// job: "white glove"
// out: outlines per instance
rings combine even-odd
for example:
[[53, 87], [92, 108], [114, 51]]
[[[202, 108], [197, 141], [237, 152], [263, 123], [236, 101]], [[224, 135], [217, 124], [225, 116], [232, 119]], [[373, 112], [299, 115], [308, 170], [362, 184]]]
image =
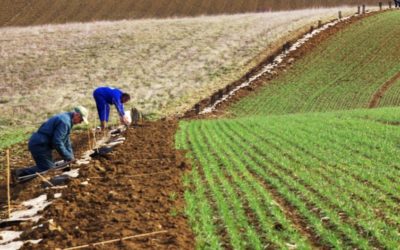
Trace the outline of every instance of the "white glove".
[[131, 122], [128, 116], [126, 115], [125, 115], [121, 117], [121, 122], [122, 124], [129, 125]]

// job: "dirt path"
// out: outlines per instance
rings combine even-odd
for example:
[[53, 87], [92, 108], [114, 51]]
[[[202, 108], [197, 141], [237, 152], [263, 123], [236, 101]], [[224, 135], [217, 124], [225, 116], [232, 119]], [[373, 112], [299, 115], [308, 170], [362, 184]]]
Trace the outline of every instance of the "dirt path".
[[399, 72], [396, 74], [391, 78], [383, 84], [380, 87], [373, 95], [370, 102], [369, 103], [368, 107], [370, 108], [374, 108], [378, 106], [382, 97], [383, 97], [385, 93], [396, 81], [400, 79], [400, 72]]
[[[62, 190], [62, 197], [53, 201], [52, 205], [45, 209], [43, 213], [44, 218], [39, 221], [45, 225], [32, 231], [32, 223], [27, 223], [12, 227], [12, 229], [25, 230], [22, 239], [44, 239], [37, 245], [25, 245], [24, 249], [47, 249], [62, 248], [87, 244], [141, 234], [160, 231], [166, 232], [146, 237], [104, 245], [95, 249], [194, 249], [194, 237], [188, 225], [183, 211], [184, 207], [182, 176], [189, 168], [184, 159], [184, 153], [175, 150], [174, 137], [177, 127], [177, 121], [160, 121], [145, 124], [141, 127], [129, 128], [125, 133], [126, 141], [105, 157], [93, 159], [89, 164], [80, 167], [80, 176], [70, 182], [67, 188]], [[53, 196], [57, 191], [50, 190], [44, 191], [40, 187], [40, 180], [38, 179], [25, 185], [13, 188], [13, 203], [37, 196], [39, 192]], [[48, 219], [53, 219], [59, 229], [49, 228]], [[74, 144], [82, 146], [76, 150], [86, 150], [85, 143], [79, 143], [75, 137]], [[3, 192], [1, 192], [1, 201], [5, 201]], [[80, 184], [88, 179], [88, 185]], [[3, 182], [2, 190], [5, 190]]]

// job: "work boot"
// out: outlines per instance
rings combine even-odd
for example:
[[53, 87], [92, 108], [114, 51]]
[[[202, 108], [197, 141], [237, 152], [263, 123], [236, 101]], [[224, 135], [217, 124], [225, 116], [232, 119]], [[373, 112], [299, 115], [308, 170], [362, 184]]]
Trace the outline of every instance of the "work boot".
[[19, 182], [19, 178], [22, 170], [20, 169], [12, 169], [11, 172], [11, 179], [13, 183], [17, 183]]

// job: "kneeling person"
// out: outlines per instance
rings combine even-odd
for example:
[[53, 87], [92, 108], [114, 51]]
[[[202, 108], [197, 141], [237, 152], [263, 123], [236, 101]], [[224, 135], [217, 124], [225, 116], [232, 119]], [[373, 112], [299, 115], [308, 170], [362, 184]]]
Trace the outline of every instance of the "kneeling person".
[[26, 168], [18, 169], [13, 172], [13, 177], [16, 178], [41, 172], [51, 169], [55, 166], [52, 157], [52, 150], [55, 149], [65, 161], [75, 161], [70, 139], [70, 133], [73, 125], [83, 122], [87, 123], [88, 114], [88, 110], [82, 106], [78, 106], [71, 112], [65, 112], [54, 116], [41, 125], [37, 132], [32, 135], [29, 141], [28, 146], [30, 152], [37, 166]]

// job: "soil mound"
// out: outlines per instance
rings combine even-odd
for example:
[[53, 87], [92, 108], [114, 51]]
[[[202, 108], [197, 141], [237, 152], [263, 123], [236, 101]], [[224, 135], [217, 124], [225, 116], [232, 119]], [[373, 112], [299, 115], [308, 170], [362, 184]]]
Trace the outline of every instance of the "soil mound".
[[[67, 188], [60, 190], [44, 190], [40, 188], [41, 180], [37, 179], [31, 182], [13, 187], [13, 203], [35, 197], [40, 193], [46, 192], [49, 197], [53, 197], [55, 193], [62, 192], [62, 197], [54, 200], [52, 204], [43, 211], [43, 217], [39, 222], [43, 227], [32, 229], [32, 222], [21, 223], [8, 229], [25, 230], [21, 238], [26, 239], [44, 239], [38, 245], [26, 244], [22, 249], [48, 249], [72, 247], [147, 233], [161, 232], [150, 236], [121, 241], [98, 247], [100, 249], [194, 249], [194, 237], [187, 223], [184, 213], [184, 206], [182, 176], [189, 168], [184, 159], [184, 152], [175, 150], [174, 143], [174, 137], [177, 127], [177, 120], [166, 121], [148, 122], [139, 127], [131, 128], [124, 132], [126, 139], [124, 143], [115, 147], [113, 151], [108, 154], [94, 158], [89, 164], [80, 166], [79, 177], [70, 181]], [[84, 132], [79, 135], [74, 135], [73, 143], [76, 147], [76, 154], [80, 154], [87, 149]], [[6, 201], [4, 183], [2, 183], [1, 201]], [[30, 163], [29, 158], [25, 157], [26, 163]]]

